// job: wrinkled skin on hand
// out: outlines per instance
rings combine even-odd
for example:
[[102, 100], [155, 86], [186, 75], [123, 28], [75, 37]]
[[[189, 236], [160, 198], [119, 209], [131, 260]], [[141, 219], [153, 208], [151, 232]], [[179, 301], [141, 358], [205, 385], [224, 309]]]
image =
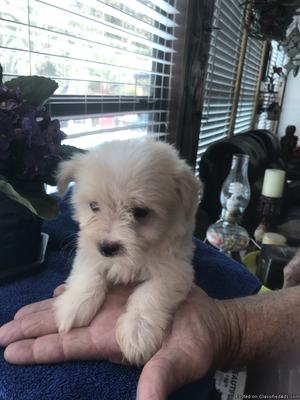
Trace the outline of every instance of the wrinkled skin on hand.
[[284, 269], [284, 284], [283, 288], [287, 288], [299, 285], [300, 281], [300, 248], [293, 258], [286, 266]]
[[[89, 326], [75, 329], [64, 335], [58, 335], [52, 310], [53, 298], [26, 306], [17, 312], [14, 320], [0, 328], [0, 346], [7, 346], [5, 353], [5, 358], [9, 363], [18, 364], [53, 363], [74, 360], [95, 360], [104, 359], [116, 363], [126, 364], [115, 338], [116, 321], [121, 314], [125, 312], [126, 302], [134, 286], [124, 286], [118, 285], [113, 287], [108, 291], [105, 302]], [[188, 383], [203, 377], [213, 366], [221, 345], [218, 335], [224, 323], [224, 316], [218, 305], [218, 301], [212, 300], [199, 287], [195, 287], [176, 313], [171, 325], [167, 330], [161, 348], [144, 367], [139, 382], [137, 392], [137, 399], [161, 400], [166, 398], [170, 393]], [[63, 286], [59, 286], [54, 293], [55, 297], [64, 291]]]

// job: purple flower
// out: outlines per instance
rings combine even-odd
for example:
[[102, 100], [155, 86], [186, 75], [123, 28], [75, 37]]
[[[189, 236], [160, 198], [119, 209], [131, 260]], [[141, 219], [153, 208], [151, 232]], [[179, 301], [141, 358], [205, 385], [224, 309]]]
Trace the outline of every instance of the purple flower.
[[50, 154], [54, 154], [58, 155], [59, 154], [61, 150], [61, 146], [60, 144], [52, 143], [48, 143], [47, 146], [46, 146], [49, 151]]
[[25, 132], [20, 128], [15, 128], [13, 131], [13, 135], [16, 140], [20, 142], [22, 142], [27, 139], [27, 136]]
[[14, 124], [18, 121], [19, 117], [19, 115], [14, 111], [16, 110], [12, 109], [6, 108], [7, 103], [2, 102], [2, 107], [0, 107], [0, 121], [1, 121], [6, 118], [10, 118], [12, 123]]
[[13, 99], [9, 99], [5, 104], [5, 109], [11, 111], [11, 110], [15, 110], [19, 108], [20, 107], [19, 103], [15, 100]]
[[57, 131], [56, 140], [60, 142], [66, 138], [67, 136], [64, 132], [60, 130], [60, 123], [58, 119], [55, 119], [51, 121], [51, 124], [56, 130]]
[[19, 107], [18, 114], [21, 115], [19, 116], [24, 118], [26, 117], [32, 119], [37, 117], [38, 115], [37, 109], [35, 107], [31, 106], [28, 105], [26, 100], [24, 101], [22, 101]]
[[21, 99], [20, 98], [20, 90], [18, 87], [15, 91], [15, 89], [10, 89], [5, 85], [2, 83], [1, 82], [0, 89], [0, 102], [5, 102], [11, 99], [15, 100], [19, 103]]
[[52, 121], [51, 120], [49, 116], [46, 116], [39, 124], [40, 129], [45, 128], [40, 134], [40, 136], [44, 141], [47, 150], [49, 154], [59, 154], [61, 150], [61, 140], [65, 139], [66, 138], [66, 134], [60, 130], [60, 125], [58, 120], [56, 119]]
[[45, 175], [46, 163], [43, 159], [43, 154], [39, 151], [35, 151], [39, 149], [35, 149], [31, 150], [25, 150], [23, 154], [23, 160], [25, 167], [23, 171], [23, 175], [31, 178], [38, 175]]
[[9, 146], [10, 148], [10, 143], [13, 139], [12, 130], [13, 130], [12, 119], [7, 116], [3, 118], [1, 118], [1, 113], [0, 116], [0, 157], [1, 159], [5, 159], [10, 155], [10, 151]]
[[7, 91], [7, 95], [8, 99], [13, 99], [17, 101], [18, 102], [22, 101], [21, 100], [20, 95], [20, 90], [18, 87], [15, 91], [15, 89], [8, 89]]
[[61, 157], [56, 154], [50, 154], [46, 156], [45, 155], [45, 159], [47, 166], [47, 174], [49, 175], [53, 175], [57, 168], [59, 162], [62, 160]]
[[62, 160], [59, 154], [61, 150], [61, 141], [67, 137], [60, 129], [60, 122], [56, 119], [52, 121], [49, 114], [46, 114], [44, 106], [35, 107], [31, 106], [26, 102], [21, 100], [19, 90], [8, 89], [4, 84], [0, 84], [0, 159], [4, 159], [10, 173], [14, 174], [19, 177], [33, 178], [37, 176], [52, 176], [57, 167], [58, 162]]
[[[23, 182], [28, 180], [40, 182], [54, 183], [54, 174], [62, 157], [58, 156], [61, 151], [61, 140], [65, 139], [66, 135], [60, 130], [60, 125], [58, 120], [51, 120], [50, 116], [43, 106], [35, 107], [29, 104], [38, 104], [38, 100], [32, 97], [36, 90], [41, 90], [41, 101], [52, 94], [57, 83], [48, 78], [30, 77], [20, 77], [18, 81], [21, 89], [23, 85], [29, 90], [28, 96], [24, 95], [30, 101], [22, 100], [19, 87], [17, 90], [8, 88], [13, 82], [7, 82], [7, 86], [0, 81], [0, 164], [2, 177], [0, 181], [4, 180], [13, 185], [15, 189], [21, 193], [32, 189], [23, 187]], [[53, 207], [53, 201], [46, 196], [38, 202], [35, 207], [37, 215], [43, 218], [49, 219], [56, 218], [57, 214], [57, 207]], [[8, 191], [7, 197], [13, 197]], [[2, 68], [0, 64], [1, 73]]]
[[56, 154], [45, 154], [45, 149], [39, 147], [24, 151], [23, 156], [24, 167], [21, 172], [23, 176], [31, 178], [35, 176], [40, 175], [45, 176], [43, 175], [49, 176], [53, 175], [53, 174], [56, 169], [58, 164], [61, 160], [61, 157]]
[[[40, 127], [43, 132], [44, 135], [47, 135], [48, 139], [47, 141], [54, 140], [57, 144], [59, 141], [59, 143], [67, 137], [67, 136], [64, 132], [60, 130], [60, 124], [58, 119], [51, 120], [49, 115], [48, 115], [44, 117], [44, 118], [39, 124]], [[44, 130], [45, 131], [47, 132], [45, 134]]]
[[18, 141], [19, 142], [24, 142], [24, 140], [30, 149], [31, 145], [31, 141], [32, 129], [31, 122], [29, 118], [24, 118], [19, 125], [20, 127], [15, 128], [13, 131], [13, 133], [14, 139]]
[[22, 122], [22, 126], [21, 126], [23, 131], [27, 132], [31, 132], [32, 130], [31, 120], [27, 117], [26, 117], [24, 118], [23, 118]]
[[39, 109], [36, 108], [27, 104], [27, 101], [22, 101], [18, 110], [18, 113], [22, 121], [24, 118], [28, 118], [30, 121], [31, 128], [31, 132], [34, 134], [38, 129], [38, 123], [35, 118], [41, 117], [43, 115], [44, 109], [43, 107]]
[[51, 119], [49, 114], [45, 114], [42, 120], [42, 121], [39, 122], [39, 127], [41, 131], [46, 131], [49, 126], [51, 122]]
[[39, 135], [35, 134], [37, 135], [32, 135], [30, 138], [30, 142], [29, 147], [32, 148], [30, 147], [44, 146], [46, 143], [41, 135]]

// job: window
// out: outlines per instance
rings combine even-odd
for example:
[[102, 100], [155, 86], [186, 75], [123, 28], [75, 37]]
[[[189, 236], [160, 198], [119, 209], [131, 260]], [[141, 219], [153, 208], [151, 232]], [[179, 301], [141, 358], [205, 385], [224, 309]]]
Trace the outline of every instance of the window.
[[[205, 85], [204, 101], [198, 148], [198, 162], [205, 151], [211, 143], [227, 137], [231, 114], [238, 67], [241, 48], [241, 42], [244, 29], [244, 11], [243, 0], [234, 2], [227, 0], [216, 0], [215, 5], [213, 19], [213, 29], [211, 37], [208, 66]], [[245, 59], [243, 69], [239, 100], [234, 130], [234, 134], [244, 131], [250, 128], [257, 80], [259, 71], [262, 43], [248, 37]]]
[[60, 86], [46, 106], [54, 117], [59, 117], [62, 128], [68, 135], [67, 143], [83, 147], [89, 147], [109, 138], [138, 136], [146, 134], [164, 135], [174, 54], [173, 43], [176, 38], [176, 30], [178, 26], [175, 21], [178, 11], [172, 6], [171, 1], [157, 0], [105, 0], [101, 1], [95, 0], [19, 0], [13, 1], [3, 0], [0, 12], [2, 31], [0, 38], [0, 55], [4, 73], [4, 81], [20, 75], [42, 75], [54, 79]]

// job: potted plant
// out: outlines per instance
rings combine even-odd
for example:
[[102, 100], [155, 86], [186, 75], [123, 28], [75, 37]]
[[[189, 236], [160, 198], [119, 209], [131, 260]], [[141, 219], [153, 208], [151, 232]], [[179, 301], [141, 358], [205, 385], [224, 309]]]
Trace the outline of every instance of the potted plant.
[[300, 6], [300, 0], [247, 0], [241, 5], [246, 5], [245, 10], [245, 26], [249, 36], [259, 40], [272, 40], [281, 41], [285, 39], [286, 35], [286, 30], [293, 20], [293, 17], [296, 11]]
[[76, 151], [84, 151], [71, 146], [61, 145], [61, 141], [67, 137], [60, 129], [60, 122], [56, 119], [52, 120], [50, 115], [46, 113], [43, 105], [58, 87], [57, 83], [49, 78], [34, 76], [22, 76], [3, 83], [2, 78], [2, 68], [0, 64], [0, 275], [10, 269], [29, 264], [36, 260], [41, 241], [41, 233], [42, 219], [51, 220], [57, 217], [59, 210], [56, 200], [45, 193], [45, 184], [55, 185], [55, 172], [60, 161], [69, 157]]
[[282, 72], [282, 68], [280, 67], [273, 66], [273, 72], [272, 74], [268, 76], [269, 80], [268, 87], [268, 92], [270, 93], [274, 93], [274, 90], [275, 86], [274, 82], [277, 77], [273, 75], [277, 74], [280, 78]]

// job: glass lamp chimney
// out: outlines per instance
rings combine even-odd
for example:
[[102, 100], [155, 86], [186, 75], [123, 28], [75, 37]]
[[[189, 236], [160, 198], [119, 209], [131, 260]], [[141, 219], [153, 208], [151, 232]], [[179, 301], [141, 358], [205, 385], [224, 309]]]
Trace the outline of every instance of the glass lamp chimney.
[[250, 187], [248, 179], [248, 175], [249, 155], [237, 154], [233, 156], [232, 163], [230, 172], [223, 184], [221, 190], [220, 199], [222, 207], [222, 219], [231, 222], [241, 222], [244, 211], [248, 205], [250, 200]]

